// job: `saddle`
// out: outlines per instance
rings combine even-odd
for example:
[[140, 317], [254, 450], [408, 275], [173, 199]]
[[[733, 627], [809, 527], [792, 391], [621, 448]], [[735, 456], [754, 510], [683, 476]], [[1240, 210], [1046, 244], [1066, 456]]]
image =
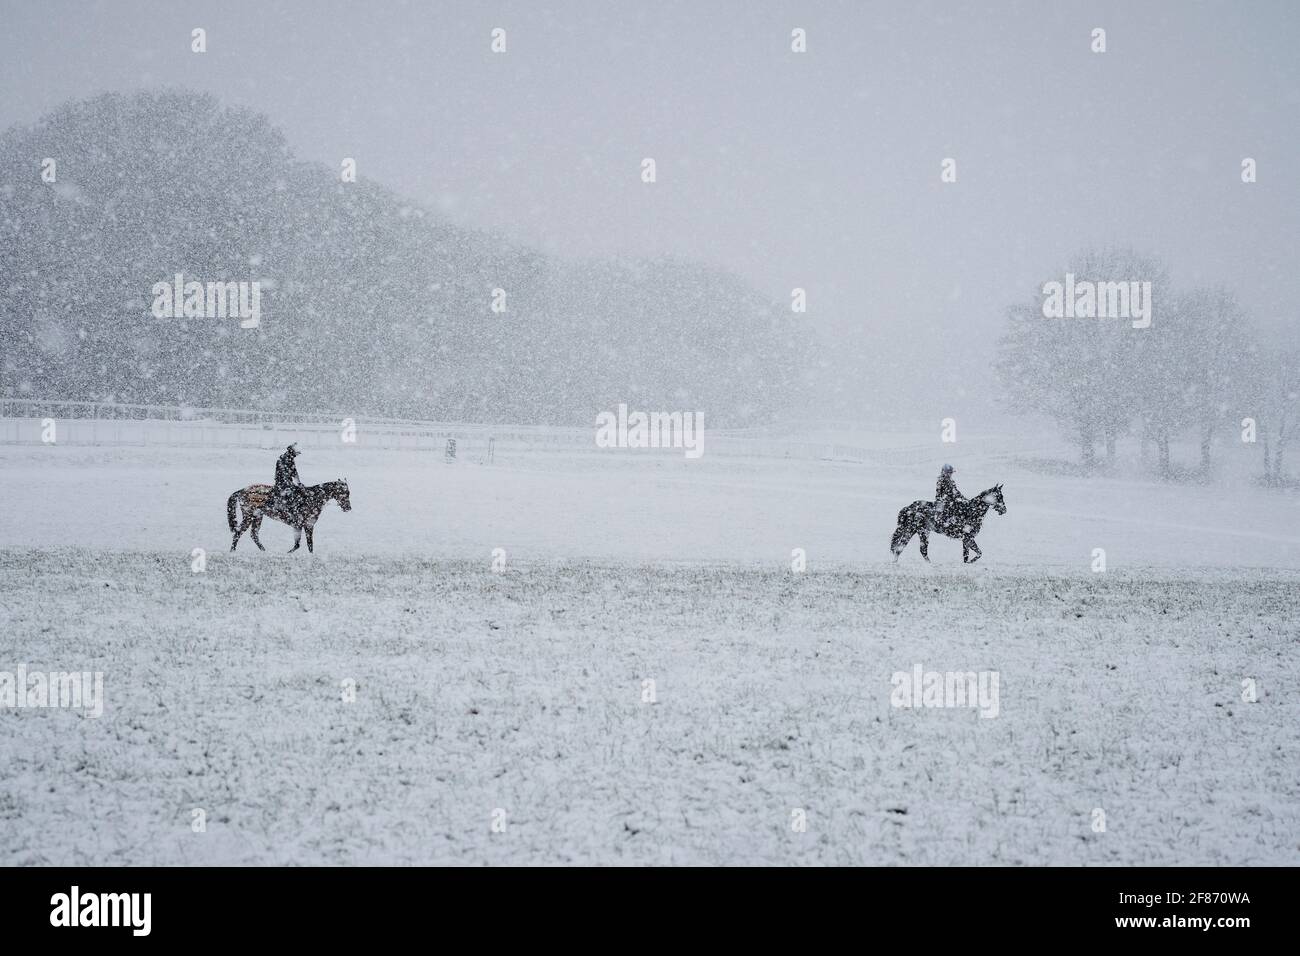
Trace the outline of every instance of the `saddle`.
[[947, 501], [942, 511], [940, 511], [937, 503], [932, 507], [930, 524], [936, 531], [945, 532], [951, 528], [954, 524], [959, 506], [967, 499], [961, 498]]
[[277, 488], [268, 486], [266, 499], [263, 510], [267, 513], [282, 520], [291, 520], [296, 518], [304, 503], [303, 488], [299, 486], [288, 486]]

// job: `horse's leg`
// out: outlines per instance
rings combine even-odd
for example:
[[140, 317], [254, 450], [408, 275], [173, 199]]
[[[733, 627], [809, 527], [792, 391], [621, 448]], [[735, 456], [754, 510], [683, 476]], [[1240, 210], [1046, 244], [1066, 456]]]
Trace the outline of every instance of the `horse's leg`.
[[260, 542], [259, 533], [263, 517], [259, 515], [251, 519], [252, 528], [251, 526], [250, 536], [259, 549], [265, 551], [265, 546]]
[[971, 559], [970, 563], [977, 562], [982, 555], [982, 553], [972, 536], [964, 541], [964, 548], [968, 545], [969, 549], [973, 551], [975, 556]]
[[232, 545], [230, 550], [233, 552], [237, 549], [237, 545], [244, 530], [245, 525], [241, 524], [241, 526], [236, 529], [233, 535]]
[[302, 531], [302, 525], [295, 525], [295, 541], [293, 546], [288, 553], [292, 553], [299, 549], [301, 543]]
[[928, 539], [929, 535], [927, 529], [924, 525], [919, 529], [920, 549], [923, 558], [929, 563], [928, 550]]
[[305, 528], [306, 539], [309, 553], [314, 553], [313, 548], [313, 525], [308, 524]]

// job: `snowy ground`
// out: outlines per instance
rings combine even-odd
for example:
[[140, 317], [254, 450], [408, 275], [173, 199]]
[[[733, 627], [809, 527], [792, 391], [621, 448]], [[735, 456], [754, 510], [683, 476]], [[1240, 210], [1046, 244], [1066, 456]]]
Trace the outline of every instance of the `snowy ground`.
[[[933, 467], [624, 454], [501, 455], [494, 465], [446, 464], [433, 453], [312, 449], [299, 463], [308, 482], [348, 476], [355, 510], [325, 512], [314, 556], [281, 554], [291, 534], [277, 525], [262, 535], [273, 553], [228, 552], [224, 498], [239, 485], [269, 480], [274, 451], [0, 446], [0, 669], [103, 670], [107, 710], [97, 721], [67, 710], [0, 710], [0, 861], [7, 863], [1160, 863], [1293, 863], [1300, 858], [1300, 659], [1300, 527], [1293, 498], [1256, 490], [1049, 477], [992, 456], [956, 460], [966, 493], [1003, 480], [1010, 512], [986, 524], [983, 564], [963, 568], [957, 542], [935, 541], [929, 568], [912, 548], [896, 568], [886, 550], [897, 509], [933, 488]], [[892, 708], [892, 674], [932, 670], [998, 672], [999, 715], [987, 720], [971, 709]], [[808, 573], [790, 573], [791, 549], [807, 550]], [[191, 572], [191, 549], [207, 550], [206, 571]], [[1107, 549], [1107, 572], [1090, 571], [1096, 547]], [[207, 832], [191, 831], [193, 809], [206, 810]], [[506, 550], [506, 571], [492, 573], [492, 549]], [[793, 810], [805, 811], [807, 832], [792, 831]], [[1244, 679], [1254, 680], [1258, 702], [1243, 701]]]
[[[492, 549], [505, 548], [509, 560], [716, 561], [788, 567], [792, 548], [804, 548], [811, 568], [823, 563], [866, 567], [889, 564], [888, 543], [899, 509], [914, 499], [933, 497], [937, 462], [953, 458], [960, 488], [969, 495], [1004, 481], [1008, 515], [990, 515], [978, 540], [988, 559], [1067, 571], [1091, 569], [1094, 548], [1104, 548], [1109, 570], [1155, 567], [1300, 568], [1300, 512], [1295, 495], [1258, 490], [1243, 479], [1218, 484], [1169, 486], [1140, 478], [1088, 479], [1039, 473], [1022, 467], [999, 440], [988, 443], [998, 454], [981, 454], [981, 443], [964, 440], [960, 450], [937, 444], [928, 458], [914, 463], [916, 439], [901, 442], [910, 454], [882, 464], [709, 456], [690, 462], [678, 451], [502, 452], [490, 466], [466, 459], [448, 466], [438, 452], [365, 451], [345, 446], [307, 449], [297, 464], [309, 484], [346, 477], [355, 507], [348, 515], [329, 505], [317, 533], [319, 554], [391, 554], [490, 561]], [[174, 553], [229, 548], [224, 505], [230, 492], [253, 482], [270, 482], [281, 445], [257, 448], [0, 446], [0, 474], [6, 501], [0, 517], [0, 547], [74, 546]], [[960, 562], [960, 543], [944, 538], [931, 551], [937, 563]], [[263, 538], [268, 547], [288, 549], [293, 537], [285, 527], [269, 524]], [[907, 558], [919, 560], [914, 542]]]

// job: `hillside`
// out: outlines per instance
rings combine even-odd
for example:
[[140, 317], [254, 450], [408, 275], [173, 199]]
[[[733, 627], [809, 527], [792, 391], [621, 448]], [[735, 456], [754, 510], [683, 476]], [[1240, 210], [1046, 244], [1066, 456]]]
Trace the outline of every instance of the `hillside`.
[[[346, 183], [340, 170], [296, 160], [281, 133], [257, 113], [224, 107], [211, 96], [170, 91], [105, 95], [64, 106], [33, 127], [14, 127], [0, 137], [0, 337], [4, 355], [0, 384], [4, 395], [268, 408], [329, 409], [438, 419], [589, 424], [596, 412], [624, 401], [635, 407], [700, 410], [718, 425], [759, 423], [797, 396], [806, 349], [780, 311], [731, 274], [679, 260], [562, 262], [446, 221], [364, 177]], [[187, 281], [259, 283], [260, 317], [256, 329], [231, 318], [156, 318], [154, 286], [179, 274]]]

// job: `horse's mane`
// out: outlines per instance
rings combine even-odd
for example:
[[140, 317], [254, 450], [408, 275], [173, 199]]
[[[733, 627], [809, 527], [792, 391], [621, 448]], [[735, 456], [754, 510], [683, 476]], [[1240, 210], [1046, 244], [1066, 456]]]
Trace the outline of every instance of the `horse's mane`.
[[314, 490], [318, 489], [323, 490], [331, 486], [346, 486], [346, 479], [337, 479], [323, 482], [313, 485], [305, 485], [304, 487], [310, 490]]
[[323, 495], [330, 496], [339, 494], [348, 488], [346, 479], [338, 479], [325, 482], [313, 487], [319, 490]]

